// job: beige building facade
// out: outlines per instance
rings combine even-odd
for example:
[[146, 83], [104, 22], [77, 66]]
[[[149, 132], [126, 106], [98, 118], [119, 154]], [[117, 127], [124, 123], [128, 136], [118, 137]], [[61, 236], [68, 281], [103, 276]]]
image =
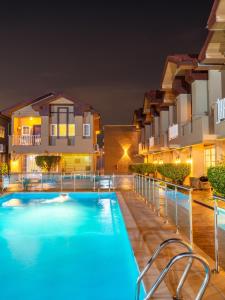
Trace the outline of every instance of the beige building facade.
[[9, 152], [11, 156], [10, 168], [12, 172], [36, 172], [41, 171], [36, 164], [35, 157], [39, 155], [56, 155], [61, 157], [60, 163], [57, 166], [54, 171], [67, 172], [77, 172], [95, 171], [96, 167], [96, 161], [98, 153], [97, 138], [100, 128], [100, 116], [90, 105], [84, 104], [77, 100], [63, 95], [48, 94], [42, 97], [26, 102], [22, 103], [4, 111], [2, 113], [11, 118], [11, 132], [9, 136]]
[[167, 57], [163, 74], [160, 90], [147, 92], [144, 98], [142, 123], [133, 122], [136, 126], [141, 127], [141, 134], [139, 150], [139, 154], [144, 156], [146, 162], [162, 163], [169, 162], [180, 163], [182, 162], [191, 164], [191, 177], [199, 177], [207, 174], [208, 168], [225, 159], [225, 58], [224, 54], [225, 36], [225, 10], [224, 1], [215, 1], [208, 23], [209, 34], [200, 54], [198, 55], [172, 55]]

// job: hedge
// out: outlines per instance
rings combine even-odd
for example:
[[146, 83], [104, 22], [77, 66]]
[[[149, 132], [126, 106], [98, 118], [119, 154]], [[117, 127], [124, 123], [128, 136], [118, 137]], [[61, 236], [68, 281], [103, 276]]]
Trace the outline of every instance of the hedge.
[[207, 173], [209, 182], [211, 183], [211, 185], [216, 193], [224, 197], [225, 195], [225, 165], [216, 165], [218, 166], [211, 167], [209, 168]]
[[145, 174], [154, 174], [157, 170], [156, 165], [151, 163], [146, 164], [142, 163], [143, 164], [133, 164], [129, 166], [129, 170], [134, 173]]
[[175, 183], [177, 183], [182, 184], [186, 177], [190, 174], [191, 170], [191, 168], [190, 164], [180, 163], [181, 164], [170, 163], [166, 163], [157, 166], [157, 171], [164, 177], [168, 178], [174, 182]]
[[162, 176], [167, 178], [171, 180], [176, 183], [180, 183], [182, 184], [186, 177], [190, 174], [191, 170], [191, 168], [190, 164], [186, 164], [182, 163], [178, 164], [172, 163], [158, 164], [154, 164], [150, 163], [148, 164], [134, 164], [129, 166], [129, 169], [131, 172], [143, 174], [154, 174], [158, 171]]

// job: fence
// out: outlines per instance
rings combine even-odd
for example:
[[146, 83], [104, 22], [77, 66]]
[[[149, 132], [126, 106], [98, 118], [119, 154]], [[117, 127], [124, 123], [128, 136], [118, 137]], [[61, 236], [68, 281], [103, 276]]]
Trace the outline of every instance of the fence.
[[214, 196], [214, 220], [215, 240], [215, 271], [219, 273], [219, 266], [221, 266], [224, 270], [225, 268], [225, 201], [223, 198]]
[[118, 189], [125, 190], [129, 190], [133, 189], [133, 175], [99, 175], [91, 173], [67, 173], [63, 174], [59, 173], [23, 173], [11, 174], [8, 176], [3, 176], [2, 181], [2, 186], [5, 190], [6, 187], [8, 191], [50, 191], [73, 191], [88, 190], [92, 191], [99, 190], [105, 190], [109, 191]]
[[145, 199], [146, 203], [148, 203], [156, 213], [156, 214], [165, 218], [165, 222], [169, 221], [176, 225], [176, 232], [181, 231], [188, 239], [191, 244], [193, 243], [192, 210], [192, 189], [177, 185], [158, 179], [153, 178], [146, 176], [137, 174], [134, 178], [134, 188], [135, 192]]

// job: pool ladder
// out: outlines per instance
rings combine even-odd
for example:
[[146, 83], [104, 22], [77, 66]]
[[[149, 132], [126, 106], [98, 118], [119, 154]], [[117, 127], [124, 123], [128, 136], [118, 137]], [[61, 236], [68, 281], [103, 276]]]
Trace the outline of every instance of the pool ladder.
[[179, 244], [183, 246], [187, 249], [187, 252], [181, 253], [173, 257], [162, 271], [157, 279], [154, 283], [151, 288], [146, 294], [147, 294], [144, 299], [145, 300], [151, 299], [160, 285], [171, 268], [176, 262], [186, 258], [188, 258], [188, 262], [181, 277], [176, 290], [176, 295], [172, 298], [175, 300], [180, 300], [182, 299], [181, 295], [181, 291], [190, 270], [192, 266], [193, 260], [197, 260], [203, 265], [205, 273], [205, 277], [196, 297], [195, 300], [201, 300], [209, 283], [211, 273], [209, 265], [207, 261], [203, 258], [197, 254], [193, 253], [192, 248], [189, 244], [180, 239], [176, 238], [172, 238], [164, 241], [159, 246], [154, 252], [152, 256], [147, 263], [145, 267], [139, 276], [137, 280], [136, 287], [136, 295], [135, 300], [140, 300], [140, 288], [144, 277], [147, 273], [151, 267], [153, 263], [157, 258], [161, 251], [167, 246], [171, 244]]

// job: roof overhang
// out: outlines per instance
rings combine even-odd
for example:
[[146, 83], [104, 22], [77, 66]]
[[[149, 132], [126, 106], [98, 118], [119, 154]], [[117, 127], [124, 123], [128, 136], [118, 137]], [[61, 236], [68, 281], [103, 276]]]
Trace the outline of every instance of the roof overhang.
[[208, 20], [207, 26], [209, 30], [225, 30], [225, 1], [223, 0], [215, 0]]

